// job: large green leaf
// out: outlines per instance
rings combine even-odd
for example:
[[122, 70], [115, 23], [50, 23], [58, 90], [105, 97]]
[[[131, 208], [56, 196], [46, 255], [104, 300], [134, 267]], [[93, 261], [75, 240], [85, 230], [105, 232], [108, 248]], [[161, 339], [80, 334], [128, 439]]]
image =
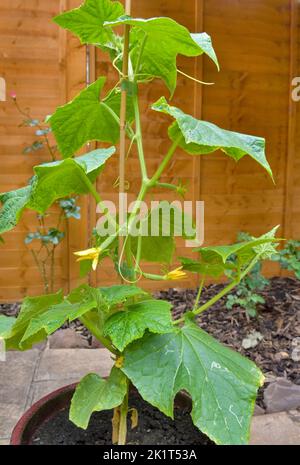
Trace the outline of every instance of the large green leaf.
[[104, 329], [104, 334], [109, 336], [116, 348], [122, 352], [127, 345], [133, 341], [142, 337], [146, 329], [147, 329], [153, 333], [166, 333], [171, 331], [173, 327], [172, 322], [170, 308], [171, 310], [171, 304], [165, 301], [152, 299], [154, 300], [143, 301], [127, 306], [124, 310], [114, 314], [105, 322]]
[[125, 303], [129, 299], [145, 297], [147, 294], [145, 291], [138, 287], [133, 285], [115, 285], [108, 287], [102, 287], [98, 288], [108, 308], [109, 309], [116, 305]]
[[20, 343], [32, 319], [37, 318], [48, 310], [51, 305], [55, 305], [63, 302], [63, 295], [61, 291], [56, 293], [37, 297], [26, 297], [23, 301], [20, 312], [14, 324], [11, 328], [10, 333], [6, 337], [6, 344], [7, 348], [16, 349], [28, 349], [35, 343], [39, 342], [45, 338], [45, 332], [41, 331], [34, 336], [29, 344], [23, 344], [20, 348]]
[[216, 65], [219, 71], [219, 65], [218, 60], [213, 47], [211, 37], [206, 33], [191, 33], [191, 36], [196, 43], [200, 46], [204, 53], [206, 53], [212, 60]]
[[[160, 236], [150, 236], [142, 236], [141, 241], [141, 259], [149, 262], [165, 264], [171, 264], [173, 259], [174, 253], [176, 248], [176, 244], [173, 236], [166, 237]], [[136, 253], [137, 249], [137, 237], [133, 237], [131, 240], [133, 253]]]
[[[118, 143], [120, 130], [118, 121], [120, 112], [120, 108], [121, 94], [119, 89], [112, 90], [105, 98], [101, 99], [100, 94], [103, 88], [106, 78], [101, 76], [99, 79], [85, 89], [70, 102], [56, 109], [55, 113], [49, 118], [49, 122], [56, 138], [58, 146], [63, 158], [67, 158], [71, 156], [86, 143], [92, 141], [98, 141], [112, 143]], [[133, 115], [132, 100], [128, 97], [127, 114], [127, 122], [133, 121]]]
[[205, 261], [211, 262], [220, 258], [224, 264], [232, 255], [234, 255], [242, 259], [242, 261], [248, 261], [250, 257], [256, 255], [254, 247], [263, 244], [270, 243], [272, 240], [255, 240], [251, 241], [243, 242], [237, 244], [233, 244], [228, 246], [217, 246], [205, 247], [194, 250], [199, 252]]
[[108, 310], [106, 302], [99, 289], [99, 288], [90, 287], [89, 285], [83, 284], [77, 288], [73, 289], [67, 298], [68, 302], [80, 309], [80, 315], [78, 315], [81, 322], [87, 327], [92, 327], [94, 331], [96, 330], [98, 334], [102, 334], [103, 330], [103, 325], [104, 321], [107, 316]]
[[188, 153], [192, 155], [198, 155], [210, 153], [219, 149], [236, 161], [239, 160], [247, 154], [263, 167], [273, 179], [272, 171], [265, 155], [265, 140], [260, 137], [242, 134], [222, 129], [211, 123], [199, 120], [175, 107], [169, 105], [163, 96], [152, 107], [154, 110], [171, 115], [176, 121], [169, 127], [169, 137], [174, 141], [178, 141], [179, 146]]
[[0, 318], [0, 336], [7, 338], [7, 347], [22, 350], [30, 348], [34, 344], [44, 339], [58, 329], [67, 321], [72, 321], [85, 315], [96, 323], [102, 327], [104, 320], [110, 316], [111, 312], [118, 310], [118, 305], [123, 304], [130, 303], [133, 298], [139, 299], [148, 295], [146, 292], [136, 286], [120, 285], [98, 288], [94, 288], [84, 284], [72, 290], [65, 300], [61, 291], [56, 294], [52, 294], [33, 298], [28, 297], [24, 299], [19, 316], [15, 319]]
[[110, 310], [117, 306], [122, 305], [135, 299], [145, 298], [145, 296], [148, 296], [147, 292], [136, 286], [132, 285], [115, 285], [107, 287], [99, 287], [95, 288], [85, 284], [84, 284], [72, 290], [67, 299], [70, 303], [75, 304], [80, 303], [80, 305], [86, 307], [87, 310], [94, 308], [109, 313]]
[[76, 306], [80, 305], [81, 313], [78, 318], [88, 327], [90, 323], [99, 333], [103, 334], [103, 329], [104, 323], [111, 314], [119, 310], [119, 306], [129, 303], [134, 299], [138, 300], [147, 296], [147, 293], [141, 289], [135, 286], [123, 285], [118, 285], [107, 287], [101, 287], [95, 288], [84, 284], [73, 290], [72, 291], [67, 298], [68, 302], [69, 302]]
[[11, 329], [14, 324], [16, 320], [16, 318], [14, 317], [9, 317], [4, 315], [0, 315], [0, 338], [5, 338], [9, 337], [10, 333], [11, 333]]
[[169, 202], [165, 200], [159, 202], [153, 203], [150, 214], [141, 219], [141, 231], [147, 235], [168, 237], [173, 236], [178, 237], [182, 237], [186, 239], [195, 239], [196, 233], [195, 225], [192, 216], [185, 212], [180, 201]]
[[92, 184], [100, 172], [104, 167], [105, 163], [115, 152], [115, 147], [111, 147], [107, 149], [97, 149], [82, 156], [75, 158], [71, 158], [41, 165], [33, 167], [36, 175], [33, 186], [30, 200], [27, 207], [37, 211], [43, 214], [55, 200], [59, 199], [72, 194], [84, 194], [89, 193], [89, 188], [86, 183], [86, 176]]
[[200, 253], [200, 259], [198, 260], [182, 257], [179, 258], [184, 270], [185, 270], [216, 278], [224, 274], [230, 276], [232, 272], [235, 274], [239, 268], [241, 272], [256, 256], [259, 260], [269, 258], [276, 253], [277, 240], [275, 236], [278, 226], [267, 233], [257, 238], [254, 237], [249, 240], [226, 246], [213, 246], [197, 248], [193, 250]]
[[193, 406], [191, 414], [194, 424], [218, 444], [247, 444], [249, 437], [249, 429], [258, 387], [262, 385], [264, 377], [255, 364], [232, 350], [223, 346], [191, 321], [187, 321], [185, 325], [167, 334], [154, 335], [148, 333], [140, 340], [134, 342], [126, 348], [123, 370], [146, 401], [158, 408], [168, 416], [173, 417], [173, 403], [175, 395], [181, 390], [187, 391], [192, 396]]
[[147, 37], [144, 43], [143, 53], [140, 62], [139, 74], [143, 75], [146, 78], [158, 77], [163, 79], [172, 95], [176, 87], [177, 75], [177, 69], [176, 62], [178, 54], [193, 57], [206, 53], [218, 66], [218, 62], [210, 38], [207, 34], [191, 34], [186, 28], [170, 18], [162, 17], [146, 19], [136, 18], [131, 18], [128, 16], [124, 16], [114, 21], [104, 23], [111, 27], [127, 24], [133, 26], [132, 35], [132, 44], [131, 57], [135, 68], [139, 60], [142, 42], [145, 36]]
[[32, 179], [31, 184], [23, 188], [8, 192], [0, 195], [0, 200], [3, 204], [0, 214], [0, 233], [10, 230], [17, 224], [25, 208], [32, 209], [42, 214], [47, 210], [55, 200], [59, 199], [72, 194], [84, 194], [89, 193], [89, 189], [86, 183], [87, 179], [93, 183], [98, 175], [104, 167], [105, 163], [115, 152], [115, 147], [111, 147], [106, 149], [98, 149], [79, 157], [65, 160], [42, 164], [34, 167], [35, 175]]
[[106, 381], [96, 374], [89, 374], [82, 379], [78, 385], [72, 399], [69, 417], [71, 421], [81, 428], [86, 429], [88, 425], [92, 412], [112, 409], [120, 405], [124, 399], [127, 389], [127, 380], [123, 373], [114, 366], [109, 377]]
[[0, 212], [0, 234], [10, 230], [16, 226], [22, 214], [22, 213], [28, 202], [31, 194], [32, 185], [19, 189], [9, 192], [0, 194], [0, 201], [3, 205]]
[[83, 284], [78, 287], [73, 289], [68, 296], [67, 299], [70, 303], [75, 304], [80, 303], [81, 306], [85, 306], [87, 309], [91, 309], [91, 308], [100, 306], [100, 302], [98, 300], [99, 293], [97, 288], [91, 287], [87, 284]]
[[278, 253], [277, 249], [275, 248], [279, 245], [274, 241], [280, 241], [284, 239], [275, 239], [275, 235], [278, 229], [279, 229], [279, 225], [278, 225], [271, 230], [260, 237], [262, 239], [266, 239], [266, 241], [254, 246], [253, 249], [255, 253], [259, 255], [262, 260], [270, 259], [277, 255]]
[[180, 202], [174, 202], [162, 201], [157, 203], [151, 210], [150, 214], [140, 219], [138, 217], [135, 234], [131, 238], [133, 252], [136, 253], [137, 249], [137, 243], [138, 235], [141, 235], [141, 260], [159, 263], [168, 264], [172, 262], [176, 246], [175, 237], [182, 237], [186, 239], [194, 239], [196, 234], [195, 226], [192, 217], [182, 210]]
[[[277, 252], [273, 245], [280, 239], [275, 238], [275, 234], [279, 226], [277, 226], [267, 233], [257, 238], [253, 237], [253, 239], [226, 246], [213, 246], [197, 248], [193, 251], [199, 252], [205, 262], [212, 263], [217, 263], [221, 260], [224, 265], [233, 255], [239, 260], [240, 264], [244, 264], [248, 262], [253, 258], [259, 254], [262, 258], [268, 258]], [[267, 251], [269, 251], [268, 257], [267, 255]]]
[[80, 7], [63, 13], [55, 17], [54, 20], [60, 26], [72, 32], [78, 36], [83, 44], [98, 44], [107, 45], [112, 39], [112, 35], [110, 29], [102, 27], [104, 22], [114, 20], [121, 16], [124, 12], [122, 4], [116, 1], [104, 0], [86, 0]]
[[61, 327], [66, 321], [70, 322], [80, 317], [95, 307], [95, 301], [92, 300], [88, 301], [83, 300], [82, 302], [72, 303], [66, 300], [64, 302], [50, 306], [48, 310], [37, 317], [32, 318], [20, 342], [20, 348], [26, 347], [33, 343], [37, 334], [41, 335], [45, 338]]

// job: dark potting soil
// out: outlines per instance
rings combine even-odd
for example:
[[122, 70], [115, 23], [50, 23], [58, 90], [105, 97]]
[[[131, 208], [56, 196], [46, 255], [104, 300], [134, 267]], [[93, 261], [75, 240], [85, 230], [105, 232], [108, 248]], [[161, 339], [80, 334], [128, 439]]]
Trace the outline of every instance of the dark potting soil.
[[[130, 421], [128, 421], [128, 427], [127, 444], [142, 445], [209, 445], [213, 444], [208, 437], [201, 433], [193, 424], [189, 412], [187, 408], [183, 409], [178, 407], [174, 408], [174, 421], [166, 416], [157, 409], [144, 402], [137, 393], [132, 393], [129, 403], [130, 407], [138, 409], [138, 427], [131, 429]], [[32, 442], [33, 445], [111, 445], [112, 428], [111, 423], [112, 415], [112, 411], [95, 412], [92, 416], [87, 430], [80, 429], [70, 422], [68, 417], [69, 412], [68, 408], [59, 412], [42, 425], [35, 433]]]

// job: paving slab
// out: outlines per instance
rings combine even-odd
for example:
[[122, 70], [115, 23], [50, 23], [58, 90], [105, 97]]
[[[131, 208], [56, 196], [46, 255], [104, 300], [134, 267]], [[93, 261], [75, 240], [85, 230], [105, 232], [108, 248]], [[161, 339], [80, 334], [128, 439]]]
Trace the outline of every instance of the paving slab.
[[24, 407], [17, 404], [7, 403], [0, 403], [0, 440], [10, 437], [12, 431], [15, 425], [23, 413], [24, 411]]
[[10, 440], [7, 438], [5, 439], [0, 439], [0, 446], [10, 445], [9, 444]]
[[253, 417], [251, 428], [250, 445], [300, 445], [300, 411], [288, 411], [290, 412], [285, 412], [269, 414]]
[[30, 394], [28, 398], [26, 409], [39, 400], [43, 397], [58, 389], [73, 383], [77, 381], [73, 380], [70, 380], [70, 378], [66, 378], [64, 379], [55, 380], [47, 381], [42, 381], [34, 382], [31, 387]]
[[110, 352], [106, 349], [50, 349], [44, 351], [34, 378], [34, 382], [39, 381], [69, 380], [69, 384], [78, 381], [88, 373], [95, 372], [103, 376], [107, 376], [114, 362], [111, 358]]
[[11, 351], [7, 353], [6, 361], [0, 363], [0, 437], [1, 441], [6, 441], [10, 436], [13, 428], [25, 410], [42, 397], [56, 389], [78, 381], [85, 375], [90, 372], [96, 372], [102, 376], [107, 376], [113, 364], [110, 353], [105, 349], [95, 349], [91, 350], [83, 349], [47, 349], [42, 352], [36, 349], [24, 352]]
[[6, 353], [6, 362], [0, 362], [0, 402], [3, 404], [17, 404], [24, 408], [26, 404], [27, 396], [29, 392], [30, 385], [33, 379], [34, 375], [40, 355], [40, 350], [34, 349], [26, 352], [10, 351]]

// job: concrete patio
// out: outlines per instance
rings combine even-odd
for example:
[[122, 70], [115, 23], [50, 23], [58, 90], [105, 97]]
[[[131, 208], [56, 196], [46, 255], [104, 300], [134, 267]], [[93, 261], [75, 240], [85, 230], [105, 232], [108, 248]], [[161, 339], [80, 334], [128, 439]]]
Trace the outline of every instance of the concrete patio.
[[78, 381], [86, 374], [90, 372], [96, 372], [103, 376], [107, 376], [113, 363], [110, 357], [110, 353], [105, 349], [48, 349], [42, 350], [35, 349], [25, 352], [8, 352], [6, 358], [6, 362], [0, 362], [0, 445], [8, 444], [12, 430], [21, 415], [35, 402], [45, 395], [61, 387]]
[[[77, 381], [86, 374], [90, 372], [96, 372], [103, 376], [108, 374], [113, 362], [108, 351], [104, 349], [50, 349], [46, 348], [42, 350], [36, 349], [25, 352], [7, 352], [6, 362], [0, 362], [0, 445], [8, 444], [13, 427], [25, 410], [42, 397], [54, 390]], [[251, 434], [251, 444], [295, 444], [300, 445], [300, 412], [294, 411], [271, 414], [258, 415], [253, 418]]]

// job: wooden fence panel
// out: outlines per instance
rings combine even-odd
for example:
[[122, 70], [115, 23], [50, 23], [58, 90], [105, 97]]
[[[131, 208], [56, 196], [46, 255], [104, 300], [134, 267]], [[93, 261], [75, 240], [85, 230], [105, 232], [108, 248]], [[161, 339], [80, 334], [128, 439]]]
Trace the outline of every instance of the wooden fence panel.
[[[214, 86], [200, 86], [181, 76], [172, 102], [190, 113], [228, 129], [263, 136], [267, 139], [267, 155], [274, 172], [275, 185], [257, 164], [248, 157], [236, 164], [220, 153], [198, 157], [191, 157], [178, 151], [164, 178], [165, 182], [174, 182], [179, 179], [190, 184], [191, 192], [188, 199], [205, 201], [205, 244], [227, 243], [235, 240], [237, 232], [243, 230], [258, 235], [278, 224], [282, 224], [281, 235], [300, 238], [300, 158], [298, 152], [300, 141], [300, 104], [291, 100], [291, 79], [299, 74], [300, 56], [300, 30], [299, 3], [295, 0], [205, 0], [151, 0], [132, 1], [133, 15], [146, 17], [162, 15], [173, 17], [193, 31], [205, 31], [212, 36], [221, 67], [220, 74], [206, 57], [195, 60], [179, 58], [179, 69], [208, 82], [215, 82]], [[86, 85], [86, 50], [76, 39], [53, 24], [50, 19], [61, 10], [79, 6], [81, 0], [4, 0], [0, 6], [0, 75], [6, 79], [8, 92], [15, 90], [22, 106], [29, 106], [33, 114], [41, 118], [72, 97]], [[5, 236], [5, 245], [1, 247], [0, 268], [0, 301], [17, 300], [28, 294], [34, 295], [42, 292], [42, 284], [30, 255], [23, 241], [26, 234], [34, 227], [35, 213], [27, 213], [19, 226]], [[46, 159], [46, 151], [33, 155], [22, 155], [22, 148], [35, 140], [28, 128], [18, 128], [20, 118], [9, 98], [6, 102], [0, 102], [0, 191], [21, 187], [31, 175], [32, 166]], [[96, 218], [94, 203], [86, 197], [81, 201], [82, 222], [70, 221], [67, 247], [59, 249], [56, 262], [56, 287], [74, 287], [78, 282], [78, 267], [71, 252], [88, 246], [88, 239]], [[149, 110], [149, 105], [162, 95], [169, 96], [162, 82], [152, 87], [142, 85], [142, 124], [146, 133], [145, 148], [150, 173], [154, 171], [169, 145], [166, 131], [170, 120]], [[115, 77], [110, 67], [107, 56], [99, 51], [90, 50], [91, 80], [108, 73], [107, 88], [114, 82]], [[117, 189], [112, 187], [117, 177], [118, 160], [116, 156], [96, 185], [106, 199], [117, 199]], [[137, 155], [134, 151], [128, 162], [127, 173], [130, 195], [137, 192], [139, 184]], [[91, 282], [108, 285], [116, 278], [111, 266], [106, 262], [91, 278]], [[268, 265], [265, 270], [268, 275], [278, 273], [278, 266]], [[178, 253], [183, 254], [182, 242], [178, 248]], [[196, 285], [195, 281], [178, 285]], [[151, 265], [146, 268], [150, 271], [157, 269]]]
[[[254, 0], [250, 2], [234, 2], [227, 0], [218, 1], [213, 0], [205, 2], [204, 17], [204, 29], [213, 37], [217, 53], [220, 58], [221, 74], [217, 74], [212, 66], [206, 66], [204, 74], [205, 80], [213, 81], [217, 84], [211, 88], [204, 88], [203, 107], [203, 117], [229, 129], [265, 137], [267, 142], [267, 155], [274, 173], [276, 186], [255, 162], [248, 158], [235, 165], [231, 160], [226, 160], [220, 155], [203, 157], [205, 168], [202, 172], [201, 181], [201, 197], [206, 201], [206, 231], [207, 243], [234, 240], [237, 232], [242, 230], [258, 235], [278, 224], [284, 225], [285, 197], [285, 189], [293, 187], [285, 185], [286, 165], [290, 150], [288, 133], [290, 90], [290, 75], [291, 5], [289, 0]], [[276, 272], [276, 267], [270, 264], [267, 268], [268, 273]], [[218, 162], [223, 164], [223, 169], [219, 171]]]
[[[17, 126], [23, 121], [9, 96], [10, 91], [15, 91], [20, 105], [29, 108], [33, 116], [42, 120], [64, 101], [62, 97], [62, 78], [59, 60], [60, 46], [60, 34], [56, 25], [50, 19], [60, 11], [60, 0], [27, 0], [23, 2], [15, 0], [4, 0], [0, 6], [0, 76], [5, 78], [7, 86], [7, 101], [0, 104], [0, 155], [1, 159], [0, 192], [21, 187], [27, 183], [32, 174], [32, 166], [47, 160], [49, 156], [45, 149], [33, 154], [22, 154], [23, 148], [35, 140], [34, 130]], [[16, 228], [5, 236], [5, 244], [1, 246], [0, 263], [0, 301], [19, 300], [25, 295], [39, 294], [43, 292], [42, 281], [24, 240], [27, 233], [36, 228], [36, 214], [29, 212]], [[66, 249], [59, 248], [57, 255], [55, 270], [56, 276], [55, 287], [66, 287], [67, 280], [64, 268]], [[55, 226], [55, 217], [50, 221], [49, 226]]]

